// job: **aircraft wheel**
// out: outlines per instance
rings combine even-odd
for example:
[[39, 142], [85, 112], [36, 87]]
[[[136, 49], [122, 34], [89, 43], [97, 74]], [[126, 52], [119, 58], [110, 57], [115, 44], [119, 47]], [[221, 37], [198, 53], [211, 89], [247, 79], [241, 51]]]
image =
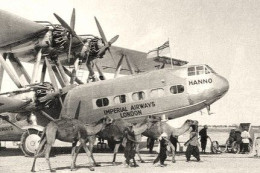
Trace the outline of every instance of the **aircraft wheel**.
[[252, 152], [253, 147], [253, 143], [252, 139], [249, 139], [248, 151], [249, 153]]
[[231, 151], [234, 153], [238, 154], [240, 151], [240, 144], [235, 141], [234, 141], [231, 146]]
[[[30, 156], [28, 157], [34, 156], [35, 153], [38, 148], [41, 137], [42, 132], [34, 129], [32, 129], [25, 131], [22, 135], [21, 139], [21, 143], [20, 147], [23, 152], [25, 155], [26, 156]], [[38, 156], [42, 156], [44, 155], [45, 147], [42, 147], [44, 148], [40, 151]]]

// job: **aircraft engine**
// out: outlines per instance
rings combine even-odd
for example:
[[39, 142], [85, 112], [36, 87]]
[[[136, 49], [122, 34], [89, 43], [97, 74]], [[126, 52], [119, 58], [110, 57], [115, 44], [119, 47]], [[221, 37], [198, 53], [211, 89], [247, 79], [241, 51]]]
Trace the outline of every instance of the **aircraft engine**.
[[68, 41], [68, 32], [65, 28], [60, 25], [54, 25], [54, 28], [52, 32], [52, 46], [56, 49], [60, 50], [64, 50], [65, 46]]
[[24, 88], [24, 89], [11, 92], [7, 93], [9, 97], [14, 99], [23, 101], [29, 103], [24, 105], [21, 108], [14, 112], [25, 112], [38, 110], [44, 108], [50, 107], [52, 102], [55, 97], [59, 95], [59, 93], [55, 92], [53, 87], [52, 84], [48, 83], [49, 82], [44, 82], [44, 83], [29, 85], [31, 86], [26, 86], [29, 88]]

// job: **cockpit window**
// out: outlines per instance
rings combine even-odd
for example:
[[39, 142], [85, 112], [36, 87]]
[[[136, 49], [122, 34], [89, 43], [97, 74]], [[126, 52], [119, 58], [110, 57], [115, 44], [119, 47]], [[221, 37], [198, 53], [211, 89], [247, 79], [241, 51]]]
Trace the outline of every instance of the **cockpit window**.
[[192, 76], [195, 75], [195, 71], [196, 73], [195, 68], [196, 67], [189, 67], [188, 70], [188, 76]]
[[204, 66], [197, 66], [196, 69], [196, 73], [197, 75], [204, 74]]
[[[212, 68], [207, 65], [204, 66], [206, 66], [205, 69], [206, 69], [211, 73], [216, 73]], [[206, 74], [207, 74], [207, 73], [206, 72]]]
[[214, 70], [207, 65], [200, 65], [198, 66], [188, 67], [188, 76], [191, 76], [204, 74], [215, 73]]

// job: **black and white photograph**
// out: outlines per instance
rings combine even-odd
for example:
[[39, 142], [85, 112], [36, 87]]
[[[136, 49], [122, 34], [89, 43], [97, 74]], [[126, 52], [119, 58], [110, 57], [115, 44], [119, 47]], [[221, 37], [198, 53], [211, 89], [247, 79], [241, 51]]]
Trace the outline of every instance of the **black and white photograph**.
[[67, 173], [71, 172], [80, 173], [87, 172], [110, 173], [149, 173], [166, 172], [189, 173], [217, 173], [221, 172], [234, 173], [258, 173], [260, 169], [260, 34], [260, 1], [255, 0], [42, 0], [0, 0], [0, 172], [11, 173], [48, 172]]

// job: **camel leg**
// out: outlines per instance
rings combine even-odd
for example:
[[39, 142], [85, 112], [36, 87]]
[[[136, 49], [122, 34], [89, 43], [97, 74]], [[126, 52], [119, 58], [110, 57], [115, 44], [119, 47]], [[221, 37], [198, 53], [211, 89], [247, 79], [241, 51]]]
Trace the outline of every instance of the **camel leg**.
[[136, 152], [138, 156], [141, 163], [145, 163], [145, 161], [141, 158], [140, 154], [139, 143], [137, 143], [136, 146]]
[[82, 146], [81, 142], [80, 145], [77, 147], [75, 147], [75, 152], [72, 158], [72, 166], [73, 166], [75, 167], [70, 169], [75, 169], [76, 165], [76, 160], [79, 152], [82, 147]]
[[94, 158], [93, 154], [93, 150], [94, 144], [96, 140], [96, 136], [90, 136], [89, 139], [89, 148], [91, 155], [91, 159], [93, 160], [94, 166], [100, 166], [100, 164], [97, 164], [97, 163]]
[[120, 143], [117, 143], [115, 146], [114, 151], [113, 162], [112, 160], [113, 165], [117, 164], [115, 163], [117, 152], [118, 154], [118, 150], [120, 146]]
[[46, 129], [46, 136], [47, 142], [46, 147], [45, 158], [48, 164], [49, 168], [51, 172], [55, 172], [55, 169], [52, 169], [51, 166], [50, 161], [49, 159], [52, 146], [54, 144], [56, 137], [58, 127], [56, 126], [49, 128]]
[[38, 159], [38, 154], [42, 149], [44, 145], [46, 142], [46, 138], [44, 138], [41, 142], [35, 154], [33, 163], [32, 167], [31, 172], [35, 172], [35, 167], [37, 157]]
[[91, 160], [90, 162], [91, 157], [91, 154], [89, 150], [86, 145], [86, 142], [83, 140], [81, 140], [81, 143], [89, 159], [90, 168], [89, 166], [90, 171], [94, 171], [95, 170], [91, 165]]
[[46, 150], [45, 157], [46, 161], [48, 164], [49, 168], [51, 172], [56, 172], [54, 171], [56, 170], [51, 168], [50, 159], [49, 158], [52, 145], [47, 143], [46, 146]]
[[169, 141], [168, 146], [169, 144], [172, 151], [172, 163], [175, 163], [176, 162], [175, 157], [175, 148], [173, 144]]
[[76, 160], [74, 159], [76, 154], [75, 151], [76, 153], [76, 149], [77, 141], [76, 141], [72, 143], [72, 150], [71, 154], [72, 158], [71, 169], [71, 171], [75, 170], [76, 164], [75, 165]]

